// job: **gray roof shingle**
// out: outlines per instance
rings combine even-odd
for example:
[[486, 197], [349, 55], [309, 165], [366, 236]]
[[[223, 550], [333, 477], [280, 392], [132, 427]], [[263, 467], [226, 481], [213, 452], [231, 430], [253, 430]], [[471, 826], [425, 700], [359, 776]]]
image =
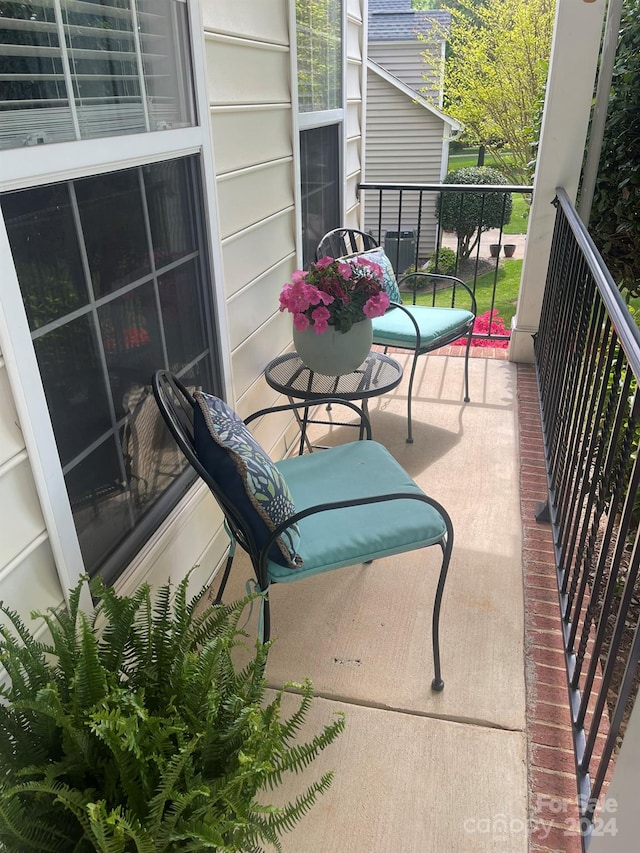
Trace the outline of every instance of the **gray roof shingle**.
[[448, 31], [451, 16], [449, 12], [436, 10], [430, 11], [417, 11], [411, 8], [411, 0], [369, 0], [369, 41], [406, 41], [417, 40], [417, 32], [426, 33], [436, 26]]

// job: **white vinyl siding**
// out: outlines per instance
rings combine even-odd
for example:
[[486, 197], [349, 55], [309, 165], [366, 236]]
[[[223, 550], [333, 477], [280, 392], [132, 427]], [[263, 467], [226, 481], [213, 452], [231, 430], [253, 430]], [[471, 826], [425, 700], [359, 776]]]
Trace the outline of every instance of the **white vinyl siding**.
[[[291, 346], [291, 318], [278, 311], [278, 293], [297, 265], [296, 208], [294, 122], [291, 85], [288, 6], [284, 0], [256, 3], [229, 0], [203, 3], [211, 122], [218, 187], [222, 252], [234, 395], [241, 415], [275, 402], [277, 395], [264, 383], [263, 370], [270, 359]], [[355, 188], [361, 179], [363, 39], [362, 32], [362, 4], [357, 0], [348, 0], [346, 39], [347, 48], [346, 137], [343, 171], [346, 216], [360, 218]], [[288, 443], [281, 437], [280, 452]], [[283, 417], [281, 428], [289, 422]]]
[[63, 601], [63, 595], [38, 497], [35, 483], [7, 376], [5, 363], [0, 353], [0, 505], [2, 509], [0, 516], [0, 598], [16, 610], [28, 624], [31, 610], [59, 606]]
[[422, 54], [429, 47], [427, 43], [415, 40], [404, 42], [370, 42], [368, 48], [368, 58], [374, 61], [415, 91], [433, 102], [436, 107], [440, 105], [439, 85], [440, 81], [434, 78], [433, 73], [423, 59]]
[[[268, 361], [291, 346], [291, 322], [279, 309], [278, 292], [296, 267], [296, 236], [293, 129], [288, 4], [283, 0], [268, 0], [257, 9], [255, 3], [227, 0], [223, 2], [204, 2], [203, 12], [210, 115], [218, 191], [223, 275], [222, 287], [225, 293], [234, 400], [241, 415], [276, 402], [277, 394], [264, 382], [263, 371]], [[274, 456], [282, 455], [289, 445], [290, 417], [275, 417], [258, 426], [257, 437]]]
[[[440, 117], [412, 99], [370, 70], [368, 75], [366, 141], [366, 182], [371, 183], [436, 183], [440, 181], [444, 134], [449, 132], [445, 123]], [[435, 197], [431, 195], [424, 198], [421, 225], [421, 252], [431, 252], [435, 245], [436, 226], [435, 213]], [[378, 234], [378, 196], [371, 192], [365, 202], [365, 227]], [[402, 230], [416, 229], [417, 224], [417, 202], [411, 203], [407, 197], [403, 202]], [[397, 231], [397, 206], [395, 216], [392, 206], [387, 204], [382, 225], [382, 241], [387, 230]]]

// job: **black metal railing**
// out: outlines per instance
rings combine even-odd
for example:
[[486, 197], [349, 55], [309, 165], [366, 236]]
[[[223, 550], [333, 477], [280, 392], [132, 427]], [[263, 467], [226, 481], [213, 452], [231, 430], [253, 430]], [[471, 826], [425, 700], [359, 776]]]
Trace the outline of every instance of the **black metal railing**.
[[601, 824], [603, 796], [636, 694], [640, 646], [638, 569], [640, 565], [640, 464], [638, 450], [640, 434], [640, 396], [637, 389], [640, 366], [640, 333], [612, 278], [564, 190], [557, 189], [556, 220], [539, 331], [535, 337], [535, 352], [549, 485], [549, 510], [553, 529], [575, 751], [584, 850], [593, 834], [594, 821]]
[[[365, 227], [384, 248], [398, 273], [421, 268], [430, 263], [429, 269], [436, 270], [463, 278], [471, 287], [478, 302], [478, 313], [485, 316], [484, 322], [477, 322], [473, 337], [505, 342], [509, 338], [508, 327], [510, 317], [496, 317], [496, 299], [502, 250], [507, 255], [512, 241], [504, 232], [507, 216], [507, 200], [516, 192], [531, 199], [532, 187], [527, 185], [483, 185], [365, 183], [359, 185], [365, 213]], [[446, 231], [441, 224], [440, 207], [444, 199], [447, 206], [446, 225], [456, 227]], [[456, 255], [452, 266], [450, 261], [443, 249], [450, 250]], [[526, 232], [526, 221], [521, 229]], [[471, 196], [473, 204], [468, 203]]]

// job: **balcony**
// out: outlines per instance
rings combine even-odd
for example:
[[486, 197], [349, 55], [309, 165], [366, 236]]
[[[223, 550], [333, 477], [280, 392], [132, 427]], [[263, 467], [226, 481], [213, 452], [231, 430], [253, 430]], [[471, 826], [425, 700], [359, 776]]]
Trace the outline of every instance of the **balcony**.
[[[307, 773], [309, 779], [334, 768], [334, 785], [284, 843], [284, 851], [438, 851], [443, 850], [580, 851], [617, 832], [616, 804], [605, 796], [633, 701], [639, 643], [633, 591], [640, 561], [634, 505], [640, 477], [636, 436], [640, 415], [636, 399], [638, 333], [562, 191], [534, 366], [509, 363], [505, 350], [476, 347], [470, 365], [471, 403], [463, 404], [463, 357], [456, 346], [421, 359], [414, 401], [414, 445], [405, 444], [406, 383], [370, 404], [373, 432], [429, 494], [442, 502], [452, 516], [456, 538], [441, 620], [444, 692], [431, 693], [430, 614], [437, 575], [437, 554], [408, 554], [272, 590], [273, 645], [266, 676], [273, 689], [309, 676], [317, 693], [309, 731], [340, 710], [346, 714], [347, 730]], [[318, 444], [338, 443], [354, 438], [349, 426], [314, 426]], [[230, 595], [240, 597], [251, 571], [247, 562], [235, 567]], [[293, 778], [280, 793], [290, 799], [303, 789], [303, 780]], [[624, 644], [622, 627], [631, 627], [632, 641]], [[614, 668], [624, 673], [614, 686]]]
[[[521, 459], [518, 406], [518, 367], [506, 360], [504, 351], [477, 348], [470, 364], [471, 403], [463, 404], [463, 358], [452, 354], [423, 357], [414, 418], [414, 445], [406, 444], [406, 382], [389, 395], [369, 402], [374, 438], [386, 445], [423, 488], [446, 506], [453, 517], [456, 539], [442, 616], [443, 693], [431, 692], [430, 614], [437, 577], [438, 551], [408, 554], [272, 590], [272, 634], [275, 638], [266, 675], [271, 686], [310, 677], [317, 697], [311, 717], [311, 729], [339, 710], [346, 712], [347, 730], [308, 773], [311, 779], [326, 769], [335, 769], [334, 785], [283, 844], [286, 851], [423, 851], [508, 849], [514, 853], [528, 850], [528, 796], [523, 584], [523, 528], [520, 498]], [[319, 443], [330, 444], [352, 439], [349, 427], [315, 427]], [[251, 571], [247, 561], [235, 567], [231, 596], [240, 597]], [[292, 796], [302, 790], [302, 780], [293, 778], [286, 792]], [[543, 500], [546, 492], [541, 484], [536, 496]]]

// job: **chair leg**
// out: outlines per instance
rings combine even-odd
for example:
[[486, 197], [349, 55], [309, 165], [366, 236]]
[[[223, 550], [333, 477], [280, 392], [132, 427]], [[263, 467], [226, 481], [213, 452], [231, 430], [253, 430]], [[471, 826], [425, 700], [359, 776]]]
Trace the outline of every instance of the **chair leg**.
[[234, 559], [236, 546], [236, 539], [227, 527], [227, 532], [230, 537], [230, 546], [227, 560], [219, 588], [213, 603], [217, 605], [221, 603], [224, 592], [229, 576], [232, 564]]
[[412, 392], [417, 360], [419, 354], [417, 350], [414, 351], [413, 361], [410, 373], [408, 388], [407, 413], [408, 413], [408, 433], [406, 443], [413, 443], [412, 430]]
[[262, 631], [260, 632], [262, 636], [259, 638], [263, 644], [269, 641], [270, 637], [270, 606], [268, 592], [260, 601], [262, 621]]
[[469, 374], [468, 370], [469, 362], [469, 356], [470, 348], [472, 337], [473, 327], [469, 332], [467, 339], [467, 343], [465, 352], [464, 375], [465, 391], [464, 402], [470, 402], [469, 387]]
[[453, 542], [450, 534], [445, 541], [439, 542], [443, 552], [443, 558], [434, 604], [432, 620], [432, 636], [434, 667], [434, 677], [431, 684], [432, 691], [439, 692], [444, 688], [444, 682], [441, 675], [440, 650], [439, 639], [439, 621], [441, 605], [452, 548]]

